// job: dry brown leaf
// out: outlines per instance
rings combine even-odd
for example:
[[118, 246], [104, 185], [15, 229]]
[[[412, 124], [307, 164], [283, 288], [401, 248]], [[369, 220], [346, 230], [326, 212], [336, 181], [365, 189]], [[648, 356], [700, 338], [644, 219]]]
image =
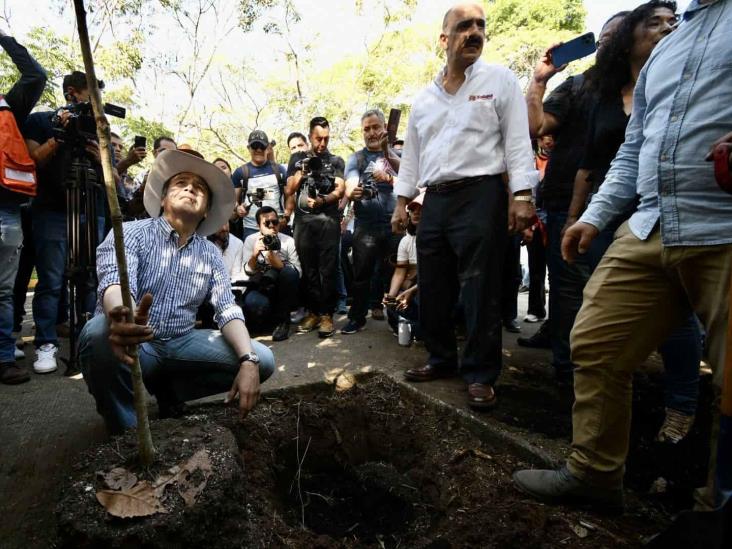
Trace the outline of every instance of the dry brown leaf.
[[[208, 478], [211, 474], [212, 466], [207, 450], [200, 450], [195, 454], [181, 467], [184, 472], [178, 485], [179, 493], [188, 507], [192, 506], [195, 502], [196, 498], [202, 493], [206, 486]], [[194, 480], [194, 474], [198, 471], [202, 472], [198, 481]]]
[[106, 472], [101, 471], [97, 472], [97, 476], [101, 478], [106, 486], [112, 490], [128, 490], [134, 486], [138, 480], [135, 474], [122, 467], [118, 467]]
[[142, 481], [131, 488], [117, 491], [111, 490], [102, 490], [97, 492], [96, 496], [98, 501], [104, 506], [108, 513], [115, 517], [126, 518], [149, 516], [158, 513], [163, 513], [167, 512], [160, 501], [153, 486], [147, 481]]
[[[196, 498], [202, 493], [207, 483], [208, 478], [211, 474], [212, 466], [207, 450], [203, 449], [197, 452], [185, 462], [169, 469], [167, 473], [162, 475], [157, 478], [153, 486], [157, 497], [162, 497], [165, 489], [168, 485], [177, 484], [179, 493], [187, 506], [192, 506], [195, 502]], [[197, 483], [193, 478], [197, 471], [202, 472]]]

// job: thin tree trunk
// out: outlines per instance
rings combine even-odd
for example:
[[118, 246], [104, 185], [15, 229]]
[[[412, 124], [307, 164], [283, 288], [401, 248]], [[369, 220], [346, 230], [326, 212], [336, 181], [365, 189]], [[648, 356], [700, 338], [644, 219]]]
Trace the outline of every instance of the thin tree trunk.
[[[82, 54], [84, 62], [88, 88], [95, 117], [107, 197], [110, 209], [113, 228], [115, 249], [123, 301], [124, 306], [128, 309], [128, 322], [133, 322], [133, 305], [130, 293], [122, 227], [122, 219], [115, 186], [110, 147], [110, 126], [104, 114], [98, 82], [96, 78], [87, 25], [83, 0], [74, 0], [75, 10]], [[149, 425], [145, 392], [136, 345], [128, 351], [134, 359], [134, 364], [131, 369], [134, 397], [134, 404], [137, 420], [138, 447], [141, 464], [147, 467], [152, 463], [155, 453]]]

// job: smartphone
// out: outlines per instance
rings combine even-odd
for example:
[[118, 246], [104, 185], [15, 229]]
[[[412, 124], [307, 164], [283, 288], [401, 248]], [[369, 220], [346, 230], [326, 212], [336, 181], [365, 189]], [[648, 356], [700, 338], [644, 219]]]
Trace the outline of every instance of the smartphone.
[[134, 141], [134, 148], [146, 148], [146, 137], [144, 136], [135, 136]]
[[396, 139], [398, 129], [400, 121], [401, 111], [400, 109], [391, 109], [390, 112], [387, 124], [387, 133], [388, 145], [393, 146]]
[[560, 45], [551, 50], [552, 60], [553, 65], [558, 68], [566, 64], [590, 55], [596, 51], [596, 42], [594, 33], [589, 32]]

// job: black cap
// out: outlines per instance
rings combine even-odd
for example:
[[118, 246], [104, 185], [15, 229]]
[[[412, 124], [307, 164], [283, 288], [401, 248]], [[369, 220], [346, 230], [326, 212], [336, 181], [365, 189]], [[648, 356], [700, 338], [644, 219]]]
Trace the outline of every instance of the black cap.
[[269, 146], [270, 142], [269, 138], [264, 131], [260, 130], [255, 130], [250, 133], [248, 140], [248, 145], [252, 145], [254, 143], [258, 143], [265, 147]]

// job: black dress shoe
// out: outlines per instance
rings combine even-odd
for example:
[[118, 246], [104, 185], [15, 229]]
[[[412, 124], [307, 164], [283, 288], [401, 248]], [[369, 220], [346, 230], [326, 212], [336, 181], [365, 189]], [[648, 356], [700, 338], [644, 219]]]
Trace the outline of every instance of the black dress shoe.
[[415, 368], [408, 369], [404, 375], [406, 380], [416, 382], [430, 381], [442, 378], [454, 377], [457, 373], [455, 369], [449, 368], [443, 368], [437, 367], [427, 364], [427, 365]]
[[272, 341], [281, 341], [285, 340], [289, 338], [289, 333], [290, 329], [289, 322], [283, 322], [278, 325], [275, 329], [272, 334]]
[[541, 349], [551, 349], [551, 341], [548, 332], [546, 321], [539, 330], [533, 335], [529, 337], [518, 337], [517, 340], [518, 345], [523, 347]]
[[518, 323], [515, 319], [510, 319], [512, 320], [504, 320], [503, 325], [505, 330], [511, 333], [521, 333], [521, 331], [520, 327]]

